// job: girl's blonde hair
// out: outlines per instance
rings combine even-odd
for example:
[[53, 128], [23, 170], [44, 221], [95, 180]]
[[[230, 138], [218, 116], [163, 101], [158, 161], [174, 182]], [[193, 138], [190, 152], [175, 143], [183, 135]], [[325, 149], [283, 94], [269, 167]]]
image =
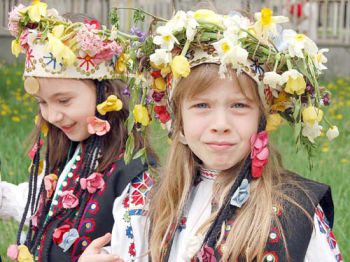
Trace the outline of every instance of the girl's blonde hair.
[[[159, 184], [155, 186], [150, 208], [151, 231], [149, 244], [152, 261], [161, 261], [166, 239], [172, 228], [179, 220], [182, 215], [182, 211], [193, 183], [199, 163], [198, 159], [193, 153], [188, 146], [181, 143], [179, 136], [182, 131], [182, 124], [181, 107], [185, 98], [189, 98], [213, 86], [218, 79], [218, 65], [212, 64], [203, 64], [192, 69], [190, 76], [181, 80], [174, 90], [172, 98], [172, 107], [174, 115], [172, 142], [165, 167]], [[273, 223], [278, 227], [288, 256], [287, 248], [281, 224], [276, 213], [272, 211], [273, 207], [281, 205], [283, 201], [287, 201], [299, 207], [311, 219], [307, 212], [290, 197], [290, 193], [286, 194], [284, 184], [293, 184], [300, 188], [298, 184], [285, 175], [286, 171], [282, 167], [280, 156], [269, 144], [270, 154], [268, 163], [265, 167], [262, 177], [251, 182], [250, 197], [243, 207], [239, 210], [233, 226], [226, 239], [222, 261], [232, 261], [242, 256], [248, 262], [255, 258], [262, 259], [267, 240]], [[240, 170], [242, 163], [238, 163], [237, 165], [223, 172], [216, 178], [213, 191], [213, 197], [220, 207], [223, 203], [225, 198]], [[246, 90], [253, 89], [253, 99], [259, 106], [261, 115], [266, 115], [254, 81], [245, 74], [238, 75], [232, 71], [231, 76], [234, 82], [238, 83], [242, 93], [246, 95]], [[217, 215], [219, 209], [214, 211], [206, 223], [198, 230], [197, 234], [204, 235]], [[224, 235], [222, 231], [219, 240]]]

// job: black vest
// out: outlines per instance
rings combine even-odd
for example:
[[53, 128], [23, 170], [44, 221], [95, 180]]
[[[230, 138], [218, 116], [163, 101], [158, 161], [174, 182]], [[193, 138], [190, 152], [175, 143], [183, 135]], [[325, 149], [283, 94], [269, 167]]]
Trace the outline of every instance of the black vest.
[[[121, 195], [122, 192], [130, 181], [147, 170], [147, 165], [141, 163], [140, 159], [132, 160], [127, 166], [122, 159], [112, 164], [113, 165], [104, 172], [104, 179], [106, 186], [103, 191], [99, 190], [92, 194], [84, 210], [83, 216], [77, 229], [79, 233], [79, 237], [68, 251], [64, 252], [58, 245], [54, 244], [51, 237], [46, 238], [47, 235], [52, 236], [53, 232], [57, 227], [57, 220], [54, 220], [46, 226], [45, 232], [42, 238], [41, 243], [38, 249], [38, 261], [46, 261], [46, 256], [51, 261], [55, 262], [68, 261], [77, 261], [82, 253], [89, 244], [95, 239], [102, 236], [108, 232], [111, 232], [114, 222], [112, 211], [115, 198]], [[64, 224], [73, 225], [75, 218], [67, 218]], [[75, 177], [73, 177], [68, 183], [74, 183]], [[49, 255], [47, 256], [47, 251]]]

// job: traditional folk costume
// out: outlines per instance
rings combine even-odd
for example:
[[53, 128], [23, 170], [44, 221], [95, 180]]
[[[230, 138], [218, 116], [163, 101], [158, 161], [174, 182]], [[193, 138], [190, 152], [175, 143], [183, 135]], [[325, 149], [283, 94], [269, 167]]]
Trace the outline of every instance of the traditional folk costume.
[[[40, 88], [37, 77], [83, 79], [94, 79], [96, 84], [97, 109], [96, 116], [87, 119], [88, 130], [91, 135], [85, 142], [72, 142], [65, 161], [53, 167], [49, 164], [49, 150], [54, 151], [54, 148], [49, 148], [39, 136], [29, 155], [32, 160], [31, 173], [29, 183], [15, 185], [4, 182], [0, 182], [0, 217], [15, 217], [20, 223], [16, 245], [11, 245], [8, 250], [8, 255], [11, 259], [21, 261], [76, 261], [91, 241], [111, 231], [114, 223], [112, 212], [113, 202], [127, 188], [136, 181], [150, 180], [148, 164], [154, 165], [154, 160], [141, 161], [142, 154], [131, 160], [129, 151], [115, 152], [114, 161], [102, 171], [98, 169], [100, 160], [104, 153], [100, 150], [102, 143], [101, 137], [114, 127], [107, 121], [109, 112], [121, 110], [123, 105], [120, 99], [113, 95], [105, 97], [105, 80], [119, 79], [127, 71], [126, 60], [123, 56], [128, 49], [131, 40], [136, 44], [139, 38], [120, 33], [115, 27], [111, 32], [96, 21], [72, 22], [61, 17], [55, 9], [47, 9], [47, 4], [35, 0], [31, 6], [18, 5], [9, 15], [9, 30], [16, 38], [12, 43], [12, 52], [17, 55], [22, 51], [26, 56], [24, 77], [26, 91], [34, 96]], [[42, 136], [51, 136], [44, 121], [40, 119], [38, 125], [41, 124]], [[45, 161], [40, 160], [40, 149], [46, 147]], [[30, 226], [26, 236], [22, 231], [25, 222]]]
[[[169, 234], [165, 237], [161, 261], [220, 261], [225, 245], [225, 237], [235, 225], [235, 218], [239, 212], [249, 199], [251, 182], [260, 178], [269, 156], [267, 130], [274, 130], [284, 117], [295, 129], [296, 143], [305, 145], [308, 150], [312, 148], [316, 139], [320, 134], [320, 123], [323, 117], [322, 107], [329, 104], [329, 91], [319, 88], [318, 78], [325, 66], [324, 50], [319, 50], [311, 39], [292, 30], [284, 30], [283, 34], [277, 33], [276, 24], [288, 21], [286, 17], [272, 16], [272, 10], [264, 9], [255, 15], [256, 22], [252, 22], [238, 13], [225, 17], [208, 10], [199, 10], [195, 12], [177, 12], [173, 18], [157, 28], [152, 40], [155, 46], [147, 66], [141, 58], [140, 68], [149, 73], [153, 80], [151, 104], [156, 119], [165, 124], [170, 124], [171, 114], [171, 95], [179, 80], [189, 74], [192, 67], [206, 63], [218, 64], [220, 77], [227, 77], [228, 68], [247, 74], [256, 82], [260, 97], [269, 113], [267, 121], [263, 118], [259, 124], [258, 134], [251, 141], [251, 155], [245, 160], [242, 168], [221, 207], [213, 203], [213, 185], [218, 172], [199, 167], [197, 176], [188, 195], [187, 201], [177, 222], [169, 226]], [[294, 205], [286, 201], [280, 203], [272, 209], [281, 224], [290, 261], [342, 261], [342, 257], [332, 231], [334, 211], [330, 188], [326, 185], [309, 180], [292, 173], [281, 173], [281, 180], [297, 182], [300, 187], [293, 184], [284, 184], [286, 188], [285, 194], [302, 207], [308, 215]], [[130, 185], [114, 203], [114, 217], [116, 222], [112, 234], [112, 252], [127, 261], [148, 261], [148, 239], [149, 221], [144, 210], [144, 195], [135, 202], [134, 194], [140, 195], [139, 189]], [[284, 247], [281, 233], [272, 221], [270, 234], [266, 236], [266, 244], [263, 261], [288, 261], [287, 253]], [[204, 236], [197, 231], [219, 207], [219, 213]], [[336, 126], [330, 125], [327, 135], [330, 141], [339, 134]], [[142, 83], [134, 85], [134, 89], [143, 88]], [[149, 185], [143, 184], [144, 192], [149, 191]], [[224, 225], [225, 231], [224, 236], [218, 234]], [[223, 237], [218, 245], [219, 236]]]

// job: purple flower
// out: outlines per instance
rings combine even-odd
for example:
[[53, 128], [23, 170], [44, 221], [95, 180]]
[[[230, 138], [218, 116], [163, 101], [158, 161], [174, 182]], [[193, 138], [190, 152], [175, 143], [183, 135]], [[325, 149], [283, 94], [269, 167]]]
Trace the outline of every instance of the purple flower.
[[325, 106], [329, 106], [331, 101], [330, 96], [329, 92], [328, 94], [327, 92], [322, 98], [323, 103]]
[[130, 33], [139, 37], [139, 42], [144, 42], [147, 35], [145, 32], [143, 32], [139, 29], [135, 27], [132, 27], [130, 31]]
[[309, 84], [306, 86], [306, 92], [310, 93], [308, 94], [313, 94], [315, 90], [313, 86]]
[[130, 97], [130, 92], [128, 87], [125, 87], [122, 92], [123, 95], [129, 97]]

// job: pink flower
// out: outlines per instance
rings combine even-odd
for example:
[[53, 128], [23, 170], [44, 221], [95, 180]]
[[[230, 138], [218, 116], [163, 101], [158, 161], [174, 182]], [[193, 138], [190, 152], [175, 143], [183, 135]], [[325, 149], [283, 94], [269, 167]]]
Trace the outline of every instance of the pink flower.
[[26, 7], [25, 6], [21, 4], [17, 5], [19, 6], [14, 7], [14, 9], [10, 12], [9, 13], [9, 17], [8, 28], [12, 36], [16, 37], [19, 31], [19, 21], [22, 16], [19, 11]]
[[99, 21], [94, 19], [93, 20], [85, 19], [84, 18], [84, 23], [88, 25], [93, 26], [94, 29], [99, 29], [97, 30], [101, 29], [101, 26]]
[[29, 29], [26, 29], [21, 33], [20, 38], [20, 46], [24, 49], [28, 49], [28, 39]]
[[63, 208], [69, 209], [74, 208], [79, 204], [79, 199], [73, 194], [73, 190], [67, 190], [69, 191], [64, 191], [62, 194], [62, 204]]
[[18, 246], [14, 244], [13, 244], [9, 246], [7, 250], [7, 257], [11, 260], [17, 260], [18, 254], [19, 253]]
[[44, 201], [42, 195], [39, 199], [38, 209], [35, 212], [31, 218], [32, 225], [37, 228], [38, 228], [38, 223], [40, 215], [42, 211], [44, 205]]
[[89, 193], [93, 194], [94, 193], [98, 190], [96, 189], [101, 189], [104, 187], [105, 183], [103, 177], [104, 176], [100, 173], [94, 172], [96, 173], [92, 173], [88, 178], [84, 178], [80, 179], [80, 184], [82, 189], [87, 189]]
[[115, 42], [116, 41], [110, 41], [112, 42], [107, 42], [103, 43], [103, 44], [100, 51], [97, 53], [93, 59], [96, 64], [99, 64], [103, 62], [104, 61], [112, 60], [113, 56], [115, 55], [119, 55], [122, 51], [122, 47]]
[[251, 148], [252, 170], [252, 176], [253, 178], [257, 178], [261, 177], [263, 170], [264, 166], [267, 164], [269, 155], [268, 142], [268, 134], [266, 131], [262, 131], [261, 133], [255, 134], [251, 137]]
[[215, 253], [213, 248], [208, 246], [209, 245], [206, 245], [202, 247], [200, 251], [197, 255], [197, 259], [198, 257], [199, 261], [208, 262], [216, 262], [217, 260], [215, 256]]
[[87, 118], [88, 128], [88, 132], [91, 134], [95, 134], [99, 136], [101, 136], [107, 133], [110, 129], [110, 125], [108, 121], [99, 119], [100, 118], [94, 117], [89, 117]]
[[50, 198], [55, 190], [57, 183], [57, 179], [58, 179], [57, 175], [53, 174], [50, 174], [44, 177], [44, 184], [46, 192], [47, 199], [48, 198]]

